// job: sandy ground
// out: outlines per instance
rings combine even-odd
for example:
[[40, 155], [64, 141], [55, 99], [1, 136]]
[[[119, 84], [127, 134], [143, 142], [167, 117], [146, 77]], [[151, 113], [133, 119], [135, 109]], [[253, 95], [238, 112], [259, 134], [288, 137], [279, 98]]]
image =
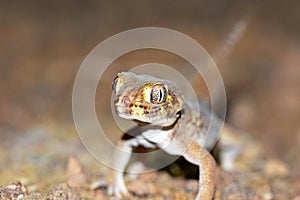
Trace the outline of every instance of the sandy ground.
[[[252, 13], [252, 20], [237, 46], [226, 60], [222, 61], [218, 66], [224, 80], [228, 102], [227, 122], [247, 136], [247, 149], [237, 162], [235, 172], [226, 172], [218, 166], [215, 199], [300, 199], [300, 161], [299, 157], [300, 147], [300, 72], [299, 63], [300, 47], [299, 42], [300, 28], [299, 3], [295, 1], [283, 2], [273, 1], [271, 5], [259, 1], [245, 4], [238, 1], [231, 1], [224, 3], [213, 1], [192, 2], [188, 4], [177, 2], [156, 3], [152, 2], [93, 2], [65, 1], [61, 2], [43, 1], [10, 2], [0, 1], [0, 8], [0, 135], [0, 186], [0, 199], [110, 199], [107, 195], [107, 187], [110, 177], [109, 168], [101, 164], [88, 153], [79, 138], [72, 117], [72, 88], [77, 71], [85, 57], [98, 43], [115, 34], [131, 28], [147, 26], [156, 26], [174, 29], [190, 36], [203, 45], [208, 52], [213, 56], [232, 27], [246, 13]], [[197, 191], [197, 180], [183, 177], [195, 177], [194, 170], [178, 161], [166, 170], [142, 174], [128, 180], [128, 186], [131, 193], [128, 199], [193, 199]], [[146, 62], [159, 62], [179, 68], [183, 66], [186, 73], [190, 73], [186, 62], [170, 53], [147, 50], [140, 52], [133, 52], [123, 56], [113, 63], [101, 80], [96, 93], [96, 111], [101, 123], [114, 141], [121, 133], [113, 124], [110, 107], [111, 82], [118, 72]], [[194, 87], [203, 90], [200, 96], [207, 100], [207, 94], [201, 81], [194, 81]], [[98, 180], [102, 180], [102, 187], [93, 190], [89, 185]], [[252, 154], [259, 148], [259, 154]]]

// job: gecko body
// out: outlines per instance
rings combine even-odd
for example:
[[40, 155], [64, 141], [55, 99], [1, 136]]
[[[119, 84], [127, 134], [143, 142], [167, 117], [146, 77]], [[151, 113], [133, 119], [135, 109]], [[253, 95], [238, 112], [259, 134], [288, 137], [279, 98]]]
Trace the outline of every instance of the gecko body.
[[[158, 147], [172, 155], [181, 155], [188, 161], [199, 166], [199, 188], [196, 200], [209, 200], [213, 199], [215, 187], [215, 161], [209, 152], [207, 144], [211, 145], [215, 143], [219, 133], [214, 133], [211, 140], [208, 134], [208, 127], [210, 123], [218, 130], [217, 126], [220, 124], [217, 117], [211, 114], [205, 106], [201, 103], [198, 109], [194, 106], [195, 102], [189, 102], [182, 94], [175, 84], [171, 81], [160, 79], [147, 75], [139, 75], [129, 72], [121, 72], [114, 80], [112, 86], [115, 93], [114, 105], [117, 114], [122, 118], [135, 121], [139, 126], [133, 130], [140, 133], [133, 135], [130, 134], [130, 130], [123, 135], [117, 146], [126, 153], [115, 153], [113, 160], [114, 165], [118, 166], [121, 171], [114, 171], [114, 179], [110, 191], [119, 198], [128, 194], [123, 176], [123, 172], [131, 156], [126, 152], [131, 152], [133, 147], [140, 145], [150, 148]], [[205, 141], [210, 139], [211, 141], [207, 143]]]

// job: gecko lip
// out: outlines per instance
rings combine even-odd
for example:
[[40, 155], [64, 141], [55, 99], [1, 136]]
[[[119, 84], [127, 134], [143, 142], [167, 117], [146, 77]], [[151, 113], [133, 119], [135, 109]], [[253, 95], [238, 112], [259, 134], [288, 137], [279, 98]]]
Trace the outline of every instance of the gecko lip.
[[[121, 117], [127, 116], [126, 117], [126, 119], [135, 119], [146, 118], [150, 118], [154, 116], [152, 115], [157, 115], [157, 114], [160, 110], [160, 108], [154, 108], [145, 110], [143, 109], [133, 109], [127, 106], [123, 105], [115, 105], [116, 110], [118, 115]], [[139, 112], [139, 113], [137, 112], [138, 110]]]
[[115, 106], [117, 113], [117, 115], [121, 118], [129, 120], [136, 120], [141, 122], [148, 123], [153, 125], [157, 125], [162, 127], [166, 127], [170, 126], [176, 122], [181, 116], [182, 115], [182, 111], [180, 111], [173, 115], [168, 117], [167, 119], [162, 119], [161, 115], [158, 115], [158, 114], [160, 110], [158, 109], [152, 109], [146, 114], [142, 113], [144, 111], [141, 111], [141, 113], [136, 113], [133, 114], [131, 109], [127, 107], [118, 105]]

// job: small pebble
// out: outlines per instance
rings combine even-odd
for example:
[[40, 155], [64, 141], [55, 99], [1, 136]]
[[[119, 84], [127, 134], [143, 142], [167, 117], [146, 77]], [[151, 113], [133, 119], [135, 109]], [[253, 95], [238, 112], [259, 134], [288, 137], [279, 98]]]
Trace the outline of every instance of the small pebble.
[[13, 190], [17, 189], [17, 185], [13, 184], [9, 185], [5, 188]]
[[21, 194], [19, 195], [18, 195], [17, 199], [20, 200], [24, 198], [24, 196], [25, 195]]
[[264, 200], [268, 200], [273, 199], [273, 194], [270, 192], [268, 192], [264, 194], [263, 197]]

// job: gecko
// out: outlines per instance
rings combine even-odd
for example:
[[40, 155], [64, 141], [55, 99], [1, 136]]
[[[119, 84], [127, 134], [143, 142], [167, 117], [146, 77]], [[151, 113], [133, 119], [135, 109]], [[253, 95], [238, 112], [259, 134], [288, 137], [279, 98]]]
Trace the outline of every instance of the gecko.
[[[237, 138], [230, 128], [226, 125], [221, 129], [223, 124], [213, 112], [211, 112], [203, 102], [199, 101], [197, 107], [195, 103], [185, 98], [175, 83], [168, 80], [161, 79], [144, 74], [139, 75], [129, 72], [121, 72], [113, 81], [112, 88], [115, 95], [114, 104], [117, 115], [122, 118], [136, 122], [138, 126], [132, 129], [127, 131], [117, 143], [117, 147], [125, 152], [119, 151], [113, 155], [113, 165], [118, 166], [119, 171], [113, 171], [113, 181], [109, 189], [109, 193], [115, 195], [118, 199], [128, 194], [124, 179], [124, 171], [130, 159], [133, 148], [140, 145], [150, 148], [161, 148], [169, 154], [183, 156], [186, 160], [199, 167], [199, 187], [196, 200], [209, 200], [213, 199], [215, 190], [215, 179], [216, 163], [209, 151], [216, 142], [218, 138], [220, 129], [222, 132], [222, 138], [217, 142], [220, 149], [220, 159], [221, 167], [228, 172], [234, 170], [234, 162], [240, 154], [245, 143]], [[225, 41], [218, 50], [216, 58], [220, 61], [228, 56], [236, 43], [237, 43], [248, 24], [250, 17], [246, 16], [237, 23]], [[215, 133], [208, 135], [208, 127], [211, 125]]]
[[[139, 126], [140, 133], [133, 136], [130, 132], [125, 133], [117, 143], [117, 147], [127, 152], [131, 152], [134, 147], [141, 145], [150, 148], [159, 147], [171, 155], [178, 155], [182, 156], [188, 161], [199, 166], [199, 189], [195, 200], [209, 200], [213, 199], [215, 187], [215, 172], [216, 164], [214, 158], [208, 151], [209, 147], [204, 145], [204, 141], [207, 135], [208, 128], [210, 121], [215, 128], [220, 124], [219, 119], [212, 113], [201, 102], [198, 110], [192, 105], [196, 102], [191, 102], [187, 99], [185, 99], [182, 93], [174, 83], [168, 80], [161, 79], [144, 74], [138, 75], [131, 72], [120, 72], [111, 85], [115, 94], [114, 101], [115, 110], [118, 116], [122, 118], [135, 121]], [[113, 180], [109, 193], [113, 194], [119, 198], [128, 194], [128, 191], [125, 184], [123, 172], [129, 161], [130, 157], [130, 153], [126, 153], [118, 152], [113, 157], [114, 165], [119, 166], [120, 171], [114, 171]]]

